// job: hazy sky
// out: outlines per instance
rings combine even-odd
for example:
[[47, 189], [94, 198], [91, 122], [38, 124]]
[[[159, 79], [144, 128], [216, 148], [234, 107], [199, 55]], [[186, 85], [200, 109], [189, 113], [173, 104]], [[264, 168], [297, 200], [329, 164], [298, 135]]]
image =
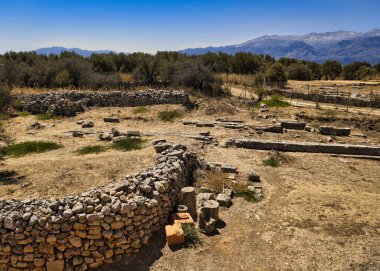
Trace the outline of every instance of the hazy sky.
[[109, 49], [117, 51], [132, 52], [138, 51], [153, 52], [160, 50], [176, 50], [191, 47], [202, 47], [212, 45], [222, 45], [237, 44], [261, 35], [270, 34], [303, 34], [311, 32], [323, 32], [341, 30], [367, 31], [380, 26], [380, 0], [283, 0], [264, 0], [260, 1], [250, 0], [224, 0], [168, 1], [158, 0], [154, 1], [88, 0], [0, 0], [0, 53], [7, 51], [31, 50], [43, 47], [55, 46], [76, 47], [84, 49]]

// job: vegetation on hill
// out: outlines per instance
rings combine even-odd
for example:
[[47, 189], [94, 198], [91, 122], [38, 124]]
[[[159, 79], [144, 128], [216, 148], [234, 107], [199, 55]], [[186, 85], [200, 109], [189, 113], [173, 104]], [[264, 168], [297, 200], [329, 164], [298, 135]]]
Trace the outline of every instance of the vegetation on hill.
[[[269, 55], [260, 55], [244, 52], [240, 52], [233, 55], [222, 53], [208, 53], [201, 55], [188, 55], [177, 52], [166, 52], [158, 52], [154, 55], [143, 53], [124, 54], [124, 53], [93, 54], [89, 57], [84, 57], [72, 52], [63, 52], [59, 55], [39, 55], [34, 52], [10, 52], [0, 55], [0, 79], [9, 91], [15, 86], [45, 88], [83, 88], [87, 89], [112, 88], [121, 89], [130, 87], [133, 83], [122, 80], [124, 74], [130, 74], [134, 84], [151, 86], [157, 85], [190, 88], [201, 91], [205, 94], [216, 96], [223, 92], [221, 79], [215, 75], [219, 73], [228, 74], [239, 74], [252, 75], [252, 83], [262, 85], [264, 81], [268, 83], [286, 83], [288, 78], [296, 80], [319, 80], [323, 78], [333, 80], [341, 75], [345, 79], [365, 80], [372, 78], [380, 73], [380, 63], [373, 66], [365, 62], [355, 62], [343, 67], [338, 61], [327, 61], [321, 65], [315, 62], [297, 60], [290, 58], [281, 58], [277, 60]], [[0, 101], [0, 107], [4, 103]], [[5, 104], [10, 103], [7, 99]]]

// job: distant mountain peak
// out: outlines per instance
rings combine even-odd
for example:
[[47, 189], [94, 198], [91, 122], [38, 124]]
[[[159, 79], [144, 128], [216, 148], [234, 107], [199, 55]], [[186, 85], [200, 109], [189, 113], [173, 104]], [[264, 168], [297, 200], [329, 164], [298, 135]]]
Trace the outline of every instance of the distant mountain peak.
[[40, 48], [36, 50], [36, 54], [47, 55], [54, 54], [59, 55], [63, 52], [73, 52], [85, 57], [88, 57], [92, 55], [90, 54], [102, 54], [113, 53], [117, 53], [117, 52], [110, 50], [86, 50], [78, 48], [68, 48], [60, 46], [51, 46], [53, 47]]
[[380, 48], [378, 45], [378, 38], [380, 41], [380, 28], [375, 28], [365, 33], [354, 31], [343, 31], [343, 30], [321, 33], [312, 33], [301, 35], [266, 35], [255, 38], [242, 43], [228, 46], [199, 48], [191, 48], [182, 50], [179, 52], [190, 54], [203, 54], [209, 51], [214, 52], [223, 52], [233, 54], [240, 52], [250, 52], [258, 54], [267, 54], [277, 58], [286, 57], [312, 61], [322, 62], [328, 59], [333, 59], [341, 61], [343, 63], [349, 63], [355, 61], [366, 61], [372, 63], [376, 63], [380, 62]]

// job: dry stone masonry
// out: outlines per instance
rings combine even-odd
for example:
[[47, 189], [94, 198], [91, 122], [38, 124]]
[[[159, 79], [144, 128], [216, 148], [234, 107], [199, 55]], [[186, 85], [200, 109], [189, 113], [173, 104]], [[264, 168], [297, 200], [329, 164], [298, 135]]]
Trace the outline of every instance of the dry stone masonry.
[[187, 151], [185, 146], [169, 144], [164, 140], [159, 140], [153, 143], [155, 148], [158, 153], [155, 167], [135, 175], [128, 175], [123, 180], [73, 196], [69, 196], [55, 200], [26, 199], [21, 201], [9, 199], [0, 201], [0, 271], [25, 270], [42, 270], [51, 271], [74, 270], [84, 270], [97, 267], [104, 263], [110, 263], [116, 255], [130, 255], [137, 252], [144, 245], [148, 243], [152, 235], [167, 223], [169, 215], [179, 202], [181, 195], [181, 189], [189, 184], [192, 180], [194, 171], [198, 166], [198, 161], [193, 153]]
[[69, 116], [74, 116], [76, 113], [84, 111], [86, 107], [93, 106], [106, 107], [110, 106], [119, 107], [142, 106], [160, 104], [178, 104], [187, 105], [189, 102], [189, 98], [187, 94], [182, 91], [172, 90], [151, 90], [147, 91], [118, 91], [102, 92], [76, 91], [49, 93], [32, 94], [27, 96], [17, 97], [19, 99], [23, 101], [23, 109], [34, 114], [38, 114], [47, 112], [51, 112], [58, 115]]

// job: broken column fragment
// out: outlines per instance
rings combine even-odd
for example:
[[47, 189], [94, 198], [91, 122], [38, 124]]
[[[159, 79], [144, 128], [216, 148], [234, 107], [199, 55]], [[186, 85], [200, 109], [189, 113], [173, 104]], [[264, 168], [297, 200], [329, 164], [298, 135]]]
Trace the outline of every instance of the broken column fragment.
[[193, 219], [196, 219], [197, 216], [196, 211], [196, 198], [195, 189], [196, 188], [188, 186], [190, 187], [185, 187], [181, 189], [181, 194], [182, 204], [186, 206], [187, 207], [189, 212]]

